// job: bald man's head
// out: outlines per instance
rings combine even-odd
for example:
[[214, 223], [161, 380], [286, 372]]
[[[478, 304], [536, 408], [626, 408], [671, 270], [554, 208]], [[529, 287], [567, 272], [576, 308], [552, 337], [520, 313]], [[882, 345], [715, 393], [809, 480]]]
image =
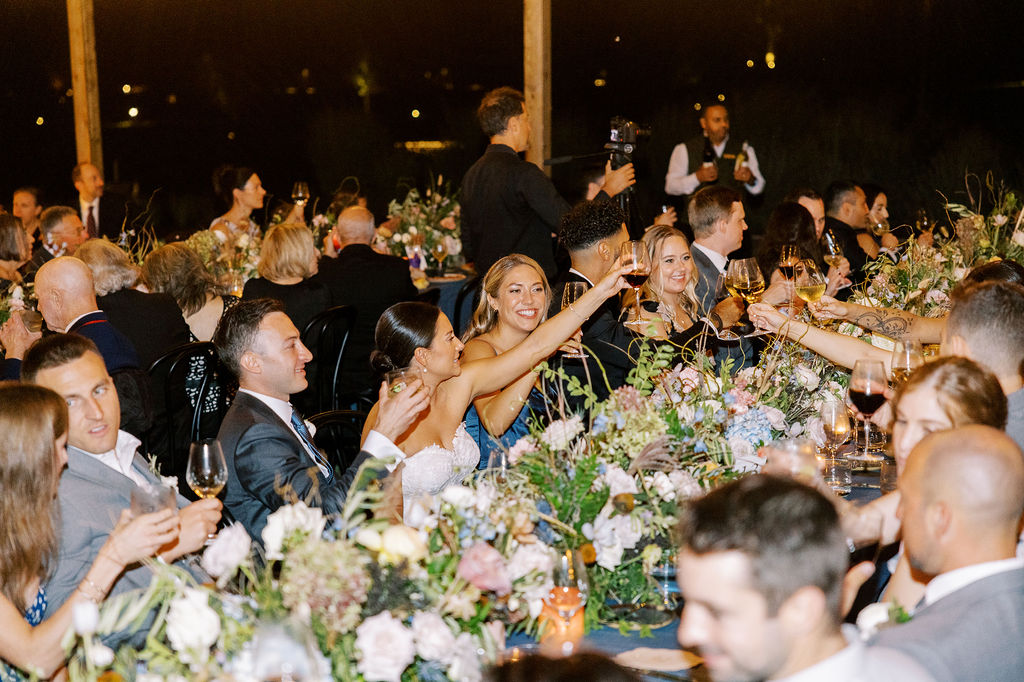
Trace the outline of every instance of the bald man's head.
[[340, 241], [344, 244], [370, 244], [374, 236], [374, 217], [370, 211], [360, 206], [349, 206], [339, 215], [335, 229]]
[[56, 258], [46, 263], [37, 271], [35, 279], [35, 289], [39, 305], [39, 310], [51, 331], [62, 331], [75, 319], [81, 315], [98, 309], [95, 296], [92, 274], [87, 265], [77, 258], [64, 256]]
[[900, 479], [901, 509], [905, 546], [912, 565], [924, 573], [937, 574], [975, 563], [1013, 556], [1021, 517], [1024, 512], [1024, 453], [1003, 431], [988, 426], [972, 425], [928, 435], [913, 449]]

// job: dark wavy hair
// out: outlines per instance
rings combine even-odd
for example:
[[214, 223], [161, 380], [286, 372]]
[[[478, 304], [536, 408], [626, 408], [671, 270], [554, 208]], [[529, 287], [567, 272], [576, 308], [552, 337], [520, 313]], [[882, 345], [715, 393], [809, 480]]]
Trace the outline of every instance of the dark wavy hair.
[[803, 251], [803, 258], [811, 258], [817, 263], [821, 263], [821, 254], [817, 239], [813, 217], [806, 208], [796, 202], [784, 202], [775, 207], [769, 217], [763, 237], [755, 255], [759, 266], [765, 278], [770, 278], [778, 263], [780, 248], [784, 245], [796, 245]]
[[248, 181], [256, 172], [251, 168], [244, 166], [222, 165], [216, 169], [213, 175], [213, 187], [216, 194], [230, 208], [234, 202], [233, 190], [237, 189], [243, 189]]
[[379, 373], [407, 367], [411, 364], [415, 349], [421, 347], [430, 348], [436, 332], [437, 322], [441, 313], [440, 309], [430, 304], [415, 301], [398, 303], [386, 309], [379, 319], [375, 329], [375, 341], [376, 349], [371, 353], [370, 362], [373, 369]]
[[504, 132], [507, 128], [509, 119], [524, 113], [525, 99], [523, 93], [510, 87], [499, 87], [485, 94], [477, 110], [477, 118], [484, 133], [489, 138]]

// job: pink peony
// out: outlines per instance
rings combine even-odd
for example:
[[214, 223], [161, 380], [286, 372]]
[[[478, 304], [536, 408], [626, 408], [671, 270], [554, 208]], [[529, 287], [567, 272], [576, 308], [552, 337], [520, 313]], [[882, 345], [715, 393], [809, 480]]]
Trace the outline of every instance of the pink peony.
[[457, 568], [457, 575], [482, 591], [494, 591], [499, 597], [511, 593], [511, 581], [502, 555], [491, 546], [485, 543], [477, 543], [471, 547], [462, 555]]
[[684, 393], [688, 393], [698, 388], [701, 384], [703, 376], [698, 371], [691, 367], [688, 367], [680, 373], [680, 380], [681, 380]]

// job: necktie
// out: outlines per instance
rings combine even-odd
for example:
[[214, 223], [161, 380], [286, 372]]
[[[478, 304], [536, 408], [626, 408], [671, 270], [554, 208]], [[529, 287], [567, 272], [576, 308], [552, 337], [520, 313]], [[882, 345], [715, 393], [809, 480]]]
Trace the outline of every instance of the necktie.
[[330, 481], [333, 477], [333, 469], [328, 461], [313, 442], [312, 436], [298, 412], [299, 411], [293, 409], [291, 419], [291, 423], [298, 434], [307, 452], [312, 458], [325, 477]]
[[91, 203], [88, 207], [86, 226], [90, 238], [94, 238], [98, 236], [97, 226], [94, 214], [94, 207]]

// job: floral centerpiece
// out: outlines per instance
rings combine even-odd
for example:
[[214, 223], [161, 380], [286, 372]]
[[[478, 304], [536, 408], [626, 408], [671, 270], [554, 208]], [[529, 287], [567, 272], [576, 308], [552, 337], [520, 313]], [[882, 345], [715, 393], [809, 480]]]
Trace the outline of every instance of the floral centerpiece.
[[197, 253], [207, 268], [222, 285], [230, 287], [233, 294], [240, 295], [243, 284], [256, 275], [262, 241], [258, 228], [254, 226], [247, 230], [230, 236], [219, 230], [201, 230], [193, 234], [185, 241], [185, 245]]
[[964, 263], [967, 267], [998, 259], [1008, 259], [1020, 262], [1024, 261], [1024, 231], [1022, 227], [1024, 212], [1021, 200], [1017, 193], [1009, 190], [1001, 183], [997, 186], [990, 173], [984, 180], [991, 207], [987, 214], [982, 211], [982, 200], [987, 193], [979, 190], [976, 195], [970, 189], [971, 174], [966, 179], [968, 190], [968, 204], [946, 203], [946, 210], [958, 217], [953, 223], [953, 236]]
[[17, 283], [11, 283], [6, 290], [0, 292], [0, 324], [6, 322], [14, 312], [29, 310], [35, 310], [35, 304], [34, 283], [22, 281]]
[[443, 176], [438, 176], [436, 183], [432, 182], [422, 198], [418, 189], [411, 188], [402, 202], [392, 199], [388, 209], [389, 220], [377, 228], [377, 240], [380, 247], [394, 255], [410, 259], [410, 266], [424, 268], [428, 265], [439, 268], [445, 258], [461, 254], [461, 209], [449, 184], [443, 182]]

